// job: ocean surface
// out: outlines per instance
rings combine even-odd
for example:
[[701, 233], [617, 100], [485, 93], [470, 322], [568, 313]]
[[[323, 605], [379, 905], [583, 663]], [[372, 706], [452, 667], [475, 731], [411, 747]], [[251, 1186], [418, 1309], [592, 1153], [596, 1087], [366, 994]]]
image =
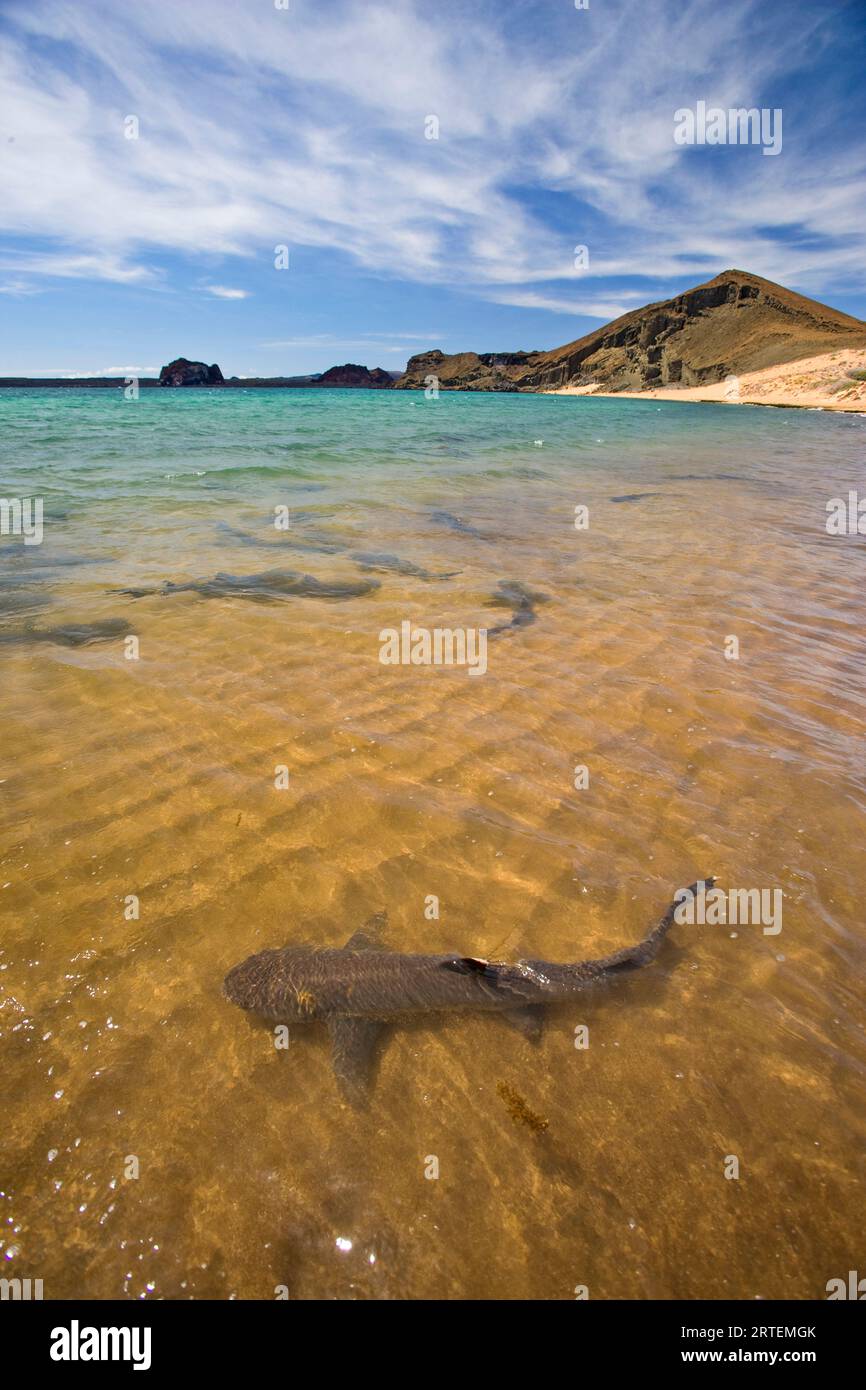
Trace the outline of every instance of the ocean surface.
[[[538, 396], [279, 390], [142, 391], [0, 390], [0, 498], [44, 498], [44, 540], [0, 539], [0, 1260], [4, 1276], [43, 1278], [45, 1297], [214, 1298], [575, 1298], [817, 1298], [863, 1260], [866, 826], [866, 538], [826, 534], [827, 501], [866, 488], [866, 418], [817, 412]], [[430, 1020], [392, 1031], [367, 1111], [349, 1110], [335, 1088], [324, 1029], [292, 1029], [288, 1048], [220, 995], [224, 972], [253, 951], [296, 942], [339, 946], [374, 912], [388, 912], [387, 944], [406, 950], [577, 961], [639, 940], [683, 885], [712, 874], [724, 888], [781, 890], [782, 931], [771, 935], [761, 923], [676, 926], [655, 964], [551, 1012], [537, 1045], [493, 1016]], [[488, 642], [487, 668], [382, 664], [380, 632], [407, 622], [424, 628], [507, 628]], [[279, 571], [276, 580], [197, 584]]]

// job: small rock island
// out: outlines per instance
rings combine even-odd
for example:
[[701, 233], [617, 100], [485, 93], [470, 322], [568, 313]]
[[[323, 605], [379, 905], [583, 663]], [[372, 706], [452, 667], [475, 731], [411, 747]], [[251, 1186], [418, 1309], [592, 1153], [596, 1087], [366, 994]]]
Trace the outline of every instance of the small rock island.
[[236, 378], [225, 379], [219, 366], [179, 357], [161, 368], [158, 381], [159, 386], [176, 387], [220, 386], [260, 387], [264, 386], [277, 387], [387, 389], [392, 387], [399, 373], [393, 374], [381, 368], [370, 369], [365, 366], [351, 363], [332, 367], [323, 373], [292, 377], [258, 378]]
[[220, 368], [217, 364], [208, 365], [202, 362], [192, 361], [183, 357], [179, 357], [161, 368], [159, 379], [160, 386], [176, 387], [187, 386], [205, 386], [220, 385], [224, 383], [224, 378]]

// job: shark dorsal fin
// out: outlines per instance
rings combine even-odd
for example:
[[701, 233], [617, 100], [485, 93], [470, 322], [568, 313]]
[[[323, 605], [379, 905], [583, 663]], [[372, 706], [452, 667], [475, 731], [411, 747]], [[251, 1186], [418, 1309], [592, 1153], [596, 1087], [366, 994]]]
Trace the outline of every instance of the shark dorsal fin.
[[369, 918], [365, 924], [351, 935], [343, 949], [353, 951], [382, 949], [381, 937], [387, 922], [387, 913], [382, 911]]

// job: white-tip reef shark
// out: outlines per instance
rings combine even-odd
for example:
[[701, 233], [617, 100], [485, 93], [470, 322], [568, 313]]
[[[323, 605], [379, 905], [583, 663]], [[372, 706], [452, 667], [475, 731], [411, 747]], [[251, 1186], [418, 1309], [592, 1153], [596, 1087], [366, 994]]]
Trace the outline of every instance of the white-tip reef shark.
[[449, 1012], [500, 1012], [527, 1037], [538, 1038], [543, 1007], [569, 1000], [587, 987], [652, 962], [683, 903], [714, 885], [711, 877], [680, 891], [667, 911], [642, 941], [601, 958], [571, 963], [525, 960], [509, 963], [464, 956], [451, 952], [439, 955], [405, 954], [384, 949], [380, 941], [386, 915], [380, 913], [352, 935], [343, 948], [296, 946], [261, 951], [238, 964], [225, 977], [223, 992], [230, 1002], [276, 1024], [326, 1022], [331, 1035], [334, 1071], [343, 1097], [354, 1106], [363, 1104], [369, 1088], [377, 1046], [384, 1028], [397, 1020]]

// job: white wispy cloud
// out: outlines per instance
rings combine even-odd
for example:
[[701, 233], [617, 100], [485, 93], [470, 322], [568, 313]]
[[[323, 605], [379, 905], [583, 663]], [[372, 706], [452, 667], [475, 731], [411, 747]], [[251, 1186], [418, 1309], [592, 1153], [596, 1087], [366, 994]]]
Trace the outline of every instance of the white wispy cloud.
[[160, 367], [151, 366], [129, 365], [131, 366], [111, 366], [102, 368], [84, 369], [57, 368], [53, 369], [28, 369], [28, 377], [44, 377], [61, 378], [72, 380], [87, 378], [122, 377], [137, 377], [158, 375]]
[[281, 349], [302, 347], [333, 348], [381, 347], [392, 343], [399, 344], [391, 350], [404, 351], [407, 344], [429, 343], [443, 336], [439, 331], [412, 333], [399, 332], [391, 333], [365, 333], [357, 335], [317, 334], [300, 335], [289, 338], [261, 342], [259, 346], [266, 349]]
[[622, 292], [618, 301], [588, 298], [572, 299], [516, 289], [511, 291], [498, 292], [485, 296], [493, 302], [524, 308], [541, 309], [572, 316], [598, 317], [606, 320], [616, 318], [645, 301], [646, 295], [641, 291]]
[[[591, 264], [580, 278], [639, 276], [644, 282], [705, 278], [732, 264], [808, 289], [857, 282], [866, 249], [863, 191], [866, 158], [855, 136], [840, 144], [845, 112], [830, 100], [808, 114], [777, 160], [745, 148], [710, 173], [672, 139], [674, 111], [700, 98], [718, 106], [772, 104], [773, 85], [790, 77], [821, 39], [822, 7], [800, 11], [787, 27], [770, 27], [759, 0], [689, 0], [677, 6], [611, 0], [587, 13], [545, 5], [472, 7], [445, 0], [432, 11], [419, 1], [293, 5], [287, 11], [229, 0], [149, 0], [148, 5], [118, 7], [115, 0], [46, 0], [38, 6], [5, 0], [9, 37], [0, 57], [0, 91], [10, 135], [0, 146], [0, 230], [41, 249], [0, 259], [12, 276], [92, 278], [156, 288], [166, 285], [159, 257], [174, 252], [198, 264], [241, 258], [269, 267], [277, 244], [333, 251], [376, 274], [447, 286], [503, 304], [606, 318], [650, 297], [644, 290], [586, 295], [576, 279], [571, 260], [575, 242], [590, 244]], [[545, 212], [540, 194], [570, 198], [575, 225], [567, 232]], [[223, 299], [243, 299], [245, 290], [210, 284], [206, 292]], [[439, 119], [438, 140], [424, 138], [430, 115]], [[138, 139], [126, 139], [128, 115], [138, 118]], [[760, 32], [767, 41], [745, 45], [741, 36]]]
[[74, 252], [66, 250], [33, 253], [10, 250], [0, 252], [0, 269], [38, 276], [65, 278], [103, 280], [129, 284], [153, 284], [160, 278], [149, 266], [129, 264], [119, 251]]
[[0, 282], [0, 294], [4, 294], [15, 297], [41, 293], [40, 287], [27, 281], [13, 279]]

